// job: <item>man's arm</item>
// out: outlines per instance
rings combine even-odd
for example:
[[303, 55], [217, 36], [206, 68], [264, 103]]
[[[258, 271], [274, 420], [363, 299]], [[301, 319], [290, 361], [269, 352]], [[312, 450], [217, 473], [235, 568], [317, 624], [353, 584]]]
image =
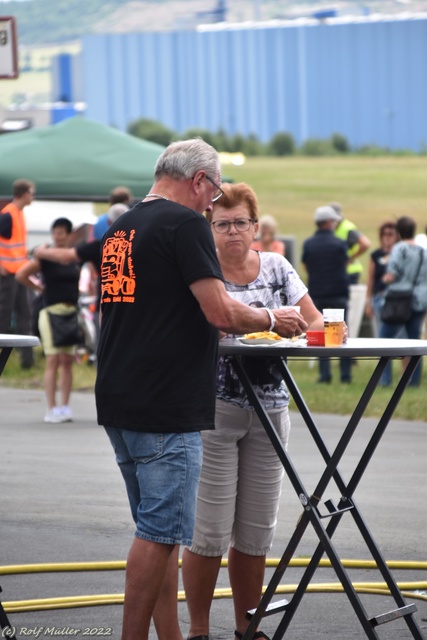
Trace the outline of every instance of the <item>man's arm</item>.
[[6, 239], [10, 239], [12, 235], [12, 217], [10, 213], [7, 212], [0, 214], [0, 236]]
[[57, 262], [61, 264], [66, 264], [79, 263], [80, 261], [76, 248], [67, 248], [49, 247], [46, 245], [41, 245], [34, 250], [33, 254], [36, 259]]
[[362, 255], [364, 253], [371, 247], [371, 243], [369, 239], [364, 235], [363, 234], [359, 237], [358, 242], [358, 250], [355, 255], [354, 257], [358, 257]]
[[[236, 301], [229, 296], [222, 281], [215, 278], [205, 278], [196, 281], [190, 285], [190, 289], [198, 301], [203, 312], [208, 322], [223, 332], [241, 334], [256, 331], [269, 330], [271, 323], [271, 319], [265, 308], [254, 308]], [[290, 337], [304, 333], [308, 326], [302, 316], [292, 309], [272, 309], [276, 321], [274, 331], [283, 336]]]
[[351, 257], [350, 262], [355, 259], [359, 257], [363, 254], [370, 248], [371, 244], [370, 240], [364, 235], [358, 231], [354, 230], [350, 231], [347, 239], [347, 243], [350, 248], [357, 244], [357, 250]]

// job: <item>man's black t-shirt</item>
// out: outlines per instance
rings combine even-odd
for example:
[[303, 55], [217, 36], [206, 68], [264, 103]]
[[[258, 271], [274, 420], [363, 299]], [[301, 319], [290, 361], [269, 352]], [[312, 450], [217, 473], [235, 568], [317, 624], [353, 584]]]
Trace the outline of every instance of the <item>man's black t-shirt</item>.
[[101, 255], [101, 240], [95, 240], [88, 243], [86, 243], [76, 246], [76, 252], [81, 263], [91, 262], [94, 266], [98, 274], [100, 269]]
[[44, 304], [48, 306], [59, 303], [65, 303], [77, 305], [79, 292], [80, 265], [74, 264], [64, 265], [46, 260], [40, 260], [41, 270], [45, 287], [43, 294]]
[[103, 239], [101, 270], [101, 294], [102, 320], [98, 353], [98, 373], [96, 385], [96, 399], [99, 424], [143, 432], [189, 432], [213, 428], [218, 331], [208, 323], [189, 287], [194, 281], [211, 277], [223, 279], [209, 225], [203, 216], [174, 202], [160, 200], [138, 204], [109, 227]]
[[348, 276], [346, 272], [346, 266], [348, 258], [347, 253], [347, 246], [345, 242], [335, 236], [332, 231], [322, 229], [317, 231], [313, 236], [305, 241], [303, 246], [302, 261], [306, 266], [308, 274], [308, 286], [309, 292], [312, 298], [326, 297], [348, 297], [349, 293], [349, 285]]

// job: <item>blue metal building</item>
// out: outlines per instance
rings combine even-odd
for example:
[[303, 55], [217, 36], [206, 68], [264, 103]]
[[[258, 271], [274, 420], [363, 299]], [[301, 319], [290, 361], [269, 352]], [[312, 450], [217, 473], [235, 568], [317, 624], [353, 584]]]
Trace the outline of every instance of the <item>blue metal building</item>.
[[384, 147], [419, 150], [427, 146], [427, 13], [413, 16], [334, 18], [320, 22], [311, 18], [299, 21], [207, 26], [191, 31], [88, 36], [84, 39], [82, 58], [83, 94], [89, 118], [125, 130], [130, 121], [142, 117], [159, 120], [179, 133], [191, 127], [200, 127], [215, 131], [222, 127], [229, 133], [256, 134], [265, 142], [277, 131], [290, 131], [299, 143], [311, 137], [326, 138], [335, 132], [342, 134], [355, 146], [374, 144]]

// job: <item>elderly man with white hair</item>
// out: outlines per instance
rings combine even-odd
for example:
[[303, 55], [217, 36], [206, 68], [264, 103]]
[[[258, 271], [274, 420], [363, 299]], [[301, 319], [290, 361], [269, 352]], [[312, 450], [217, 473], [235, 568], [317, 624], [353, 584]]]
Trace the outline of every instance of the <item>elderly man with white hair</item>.
[[98, 356], [98, 373], [95, 391], [99, 424], [104, 425], [111, 441], [125, 482], [136, 531], [127, 562], [122, 640], [147, 640], [152, 616], [159, 640], [182, 640], [177, 615], [178, 555], [179, 544], [191, 544], [194, 526], [196, 499], [202, 456], [201, 430], [214, 429], [215, 389], [218, 331], [234, 333], [273, 329], [283, 336], [301, 334], [308, 326], [296, 311], [253, 308], [231, 299], [226, 291], [209, 224], [201, 212], [212, 210], [212, 202], [221, 197], [221, 171], [217, 152], [201, 139], [173, 142], [162, 154], [156, 163], [154, 184], [143, 200], [112, 224], [104, 237], [101, 265], [101, 302], [102, 318]]

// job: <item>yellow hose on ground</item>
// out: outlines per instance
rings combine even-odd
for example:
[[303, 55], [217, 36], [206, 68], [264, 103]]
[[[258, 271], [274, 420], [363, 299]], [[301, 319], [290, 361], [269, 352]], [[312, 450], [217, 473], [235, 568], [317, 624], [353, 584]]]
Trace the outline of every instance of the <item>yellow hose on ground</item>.
[[[72, 596], [64, 597], [39, 599], [23, 601], [12, 601], [3, 603], [4, 610], [8, 613], [20, 613], [24, 612], [108, 605], [123, 604], [125, 594], [102, 594], [98, 595]], [[427, 595], [419, 593], [413, 593], [412, 589], [419, 590], [427, 589], [427, 582], [397, 583], [403, 596], [422, 600], [427, 602]], [[385, 583], [353, 583], [356, 592], [360, 593], [378, 595], [391, 595]], [[321, 583], [308, 585], [306, 593], [340, 593], [345, 591], [340, 583]], [[292, 593], [297, 589], [298, 584], [291, 584], [278, 586], [275, 594], [287, 594]], [[214, 599], [231, 598], [233, 593], [230, 588], [215, 589]], [[178, 591], [178, 601], [185, 601], [185, 595], [184, 591]]]
[[[123, 604], [124, 594], [101, 594], [97, 595], [73, 596], [20, 601], [3, 602], [4, 611], [10, 613], [107, 605]], [[127, 566], [125, 561], [56, 563], [45, 564], [13, 565], [0, 567], [0, 575], [6, 575], [32, 573], [78, 571], [122, 570]], [[427, 593], [415, 593], [412, 591], [427, 591], [427, 582], [402, 582], [397, 584], [403, 596], [427, 601]], [[377, 583], [352, 583], [358, 593], [378, 595], [391, 595], [386, 583]], [[308, 586], [306, 593], [322, 593], [343, 592], [344, 590], [340, 583], [313, 583]], [[389, 569], [423, 570], [427, 569], [427, 562], [419, 561], [387, 561]], [[342, 559], [342, 564], [347, 568], [375, 569], [378, 565], [373, 561]], [[297, 589], [297, 584], [279, 585], [275, 594], [285, 594], [292, 593]], [[215, 589], [214, 595], [215, 599], [232, 597], [232, 592], [230, 588]], [[311, 558], [293, 558], [290, 562], [289, 567], [306, 567]], [[276, 567], [280, 559], [268, 559], [266, 563], [268, 567]], [[318, 567], [331, 567], [330, 561], [322, 558]], [[178, 591], [178, 601], [185, 601], [185, 593], [182, 591]], [[224, 558], [220, 566], [226, 567], [228, 561]]]
[[[29, 573], [66, 572], [91, 571], [122, 570], [126, 569], [126, 561], [101, 561], [99, 562], [46, 563], [36, 564], [12, 565], [0, 566], [0, 575], [24, 574]], [[390, 569], [397, 570], [427, 570], [427, 561], [387, 561], [387, 565]], [[370, 560], [341, 559], [344, 568], [377, 569], [376, 561]], [[292, 558], [288, 567], [307, 567], [312, 558]], [[266, 560], [266, 567], [276, 567], [280, 560], [277, 558], [271, 558]], [[332, 567], [331, 562], [327, 559], [323, 559], [319, 562], [318, 567]], [[228, 563], [227, 559], [222, 559], [221, 567], [227, 567]], [[179, 567], [183, 561], [179, 559]]]

